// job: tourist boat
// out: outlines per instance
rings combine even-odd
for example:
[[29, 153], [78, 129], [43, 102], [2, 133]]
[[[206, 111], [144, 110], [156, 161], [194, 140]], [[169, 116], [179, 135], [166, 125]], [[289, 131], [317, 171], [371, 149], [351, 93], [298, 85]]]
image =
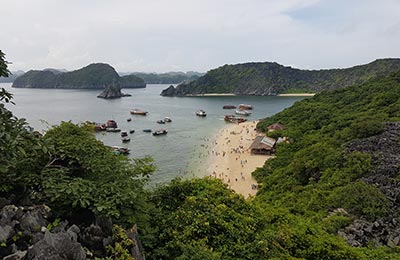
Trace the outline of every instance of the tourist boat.
[[240, 104], [239, 107], [240, 110], [251, 110], [254, 108], [250, 105], [244, 104]]
[[169, 132], [168, 131], [167, 129], [162, 129], [158, 130], [157, 129], [154, 133], [153, 131], [153, 136], [164, 135], [165, 135]]
[[234, 109], [237, 107], [234, 105], [225, 105], [224, 104], [223, 109]]
[[106, 123], [106, 128], [117, 128], [118, 126], [116, 122], [117, 121], [112, 120], [108, 120]]
[[127, 136], [125, 136], [121, 138], [121, 140], [123, 143], [128, 142], [130, 142], [130, 138]]
[[135, 131], [136, 130], [132, 129], [128, 132], [131, 134], [135, 132]]
[[124, 131], [122, 132], [121, 133], [121, 137], [125, 137], [128, 136], [128, 133]]
[[203, 110], [200, 110], [196, 111], [196, 113], [197, 116], [205, 117], [207, 115], [205, 111]]
[[122, 129], [110, 127], [105, 129], [107, 130], [105, 131], [110, 132], [120, 132], [121, 130]]
[[114, 151], [115, 154], [120, 155], [120, 154], [124, 155], [128, 155], [130, 153], [130, 149], [122, 147], [114, 146], [112, 147], [111, 147]]
[[251, 112], [250, 112], [243, 110], [236, 110], [235, 113], [239, 115], [247, 116], [251, 115]]
[[169, 117], [165, 117], [164, 120], [164, 122], [172, 122], [171, 118]]
[[136, 115], [142, 115], [146, 116], [148, 113], [149, 112], [138, 109], [134, 109], [130, 111], [131, 114]]
[[247, 121], [247, 119], [240, 117], [238, 117], [234, 115], [225, 115], [224, 119], [226, 122], [233, 123], [242, 123]]
[[127, 122], [131, 122], [132, 120], [133, 119], [129, 118], [128, 117]]
[[153, 131], [150, 129], [143, 129], [143, 132], [151, 133]]
[[163, 120], [157, 120], [157, 123], [160, 124], [165, 124], [165, 121]]

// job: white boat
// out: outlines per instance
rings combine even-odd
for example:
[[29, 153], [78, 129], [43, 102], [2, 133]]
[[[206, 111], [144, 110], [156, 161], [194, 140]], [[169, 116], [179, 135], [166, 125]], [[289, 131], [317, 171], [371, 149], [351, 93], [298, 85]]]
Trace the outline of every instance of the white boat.
[[235, 113], [239, 115], [247, 116], [251, 115], [251, 112], [250, 112], [243, 110], [236, 110]]
[[205, 117], [207, 115], [205, 111], [203, 110], [200, 110], [196, 111], [196, 113], [197, 116]]

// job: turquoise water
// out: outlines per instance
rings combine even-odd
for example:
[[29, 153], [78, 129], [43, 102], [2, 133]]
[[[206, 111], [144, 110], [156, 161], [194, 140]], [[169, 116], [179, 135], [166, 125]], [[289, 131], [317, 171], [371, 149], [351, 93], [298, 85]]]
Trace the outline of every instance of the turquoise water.
[[[114, 100], [105, 100], [97, 98], [98, 90], [31, 89], [14, 89], [8, 82], [0, 85], [14, 94], [14, 101], [17, 105], [8, 105], [8, 107], [16, 116], [24, 118], [37, 130], [44, 130], [63, 121], [71, 120], [76, 123], [86, 121], [105, 122], [109, 119], [116, 120], [123, 132], [134, 128], [136, 133], [130, 134], [131, 142], [122, 144], [119, 133], [100, 133], [96, 135], [99, 140], [103, 141], [106, 145], [127, 147], [131, 149], [130, 157], [137, 158], [148, 156], [152, 157], [157, 170], [152, 177], [152, 184], [166, 183], [177, 176], [187, 177], [200, 176], [205, 173], [198, 170], [206, 160], [206, 154], [205, 147], [211, 143], [210, 139], [226, 124], [223, 119], [224, 115], [234, 111], [221, 109], [224, 104], [250, 104], [254, 106], [253, 114], [247, 118], [253, 120], [270, 116], [290, 106], [303, 97], [256, 97], [250, 96], [238, 97], [234, 96], [216, 97], [163, 97], [158, 94], [169, 85], [149, 85], [144, 89], [125, 89], [123, 92], [133, 96]], [[168, 128], [168, 134], [164, 136], [154, 136], [141, 131], [146, 128], [155, 129]], [[135, 107], [149, 112], [148, 116], [140, 116], [130, 115], [129, 111]], [[155, 122], [167, 116], [172, 118], [172, 122], [161, 126]], [[205, 109], [208, 115], [204, 118], [197, 117], [194, 112], [199, 109]], [[132, 118], [132, 122], [127, 122], [127, 118]]]

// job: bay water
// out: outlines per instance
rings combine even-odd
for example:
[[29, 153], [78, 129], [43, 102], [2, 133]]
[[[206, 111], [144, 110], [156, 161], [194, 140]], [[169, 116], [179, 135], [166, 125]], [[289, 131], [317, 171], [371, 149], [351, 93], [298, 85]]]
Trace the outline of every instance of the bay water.
[[[185, 178], [204, 176], [205, 172], [201, 170], [207, 161], [207, 150], [210, 146], [212, 137], [226, 124], [223, 119], [225, 114], [233, 114], [235, 110], [223, 110], [222, 106], [226, 104], [250, 104], [255, 108], [247, 120], [254, 120], [270, 116], [290, 106], [295, 102], [305, 97], [218, 96], [196, 97], [164, 97], [160, 96], [161, 91], [170, 85], [149, 85], [142, 89], [123, 89], [123, 93], [131, 94], [132, 96], [119, 99], [107, 100], [96, 98], [101, 90], [41, 89], [19, 88], [11, 88], [11, 83], [1, 83], [0, 88], [4, 88], [13, 94], [15, 105], [6, 105], [18, 118], [26, 118], [29, 124], [37, 130], [43, 132], [62, 121], [70, 121], [77, 123], [88, 121], [103, 123], [110, 119], [117, 121], [119, 127], [125, 132], [134, 129], [135, 133], [129, 135], [132, 140], [128, 143], [121, 143], [120, 133], [111, 133], [105, 132], [97, 133], [96, 137], [106, 145], [126, 147], [131, 150], [129, 157], [133, 158], [152, 157], [157, 170], [152, 176], [151, 185], [163, 184], [178, 176]], [[144, 133], [143, 129], [155, 129], [168, 128], [168, 135], [154, 136], [150, 133]], [[130, 110], [137, 108], [150, 112], [147, 116], [131, 115]], [[164, 125], [157, 124], [156, 121], [165, 117], [170, 117], [173, 121]], [[199, 117], [194, 114], [200, 108], [207, 112], [207, 117]], [[132, 119], [129, 123], [128, 118]]]

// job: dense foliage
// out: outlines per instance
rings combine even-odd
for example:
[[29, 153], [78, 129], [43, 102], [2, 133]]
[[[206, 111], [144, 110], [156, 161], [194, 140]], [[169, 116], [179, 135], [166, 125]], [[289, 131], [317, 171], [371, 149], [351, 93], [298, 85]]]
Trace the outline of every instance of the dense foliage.
[[136, 72], [132, 74], [138, 77], [143, 79], [146, 83], [147, 84], [179, 84], [179, 83], [192, 81], [197, 79], [204, 74], [196, 72], [180, 72], [156, 73], [146, 73]]
[[41, 70], [43, 71], [33, 70], [29, 71], [14, 80], [13, 87], [42, 88], [69, 88], [92, 89], [101, 89], [108, 85], [119, 83], [122, 88], [129, 88], [144, 87], [146, 86], [143, 80], [137, 77], [133, 76], [120, 77], [113, 67], [107, 64], [95, 63], [74, 71], [68, 72], [62, 72], [54, 70]]
[[314, 70], [302, 70], [283, 66], [277, 63], [266, 62], [262, 63], [248, 63], [233, 65], [225, 65], [216, 69], [211, 70], [197, 80], [192, 82], [180, 84], [173, 94], [177, 96], [189, 94], [220, 93], [232, 93], [240, 95], [274, 95], [284, 93], [296, 93], [319, 92], [323, 90], [331, 90], [355, 84], [360, 84], [368, 80], [377, 76], [385, 76], [400, 69], [400, 59], [381, 59], [368, 64], [344, 69]]

